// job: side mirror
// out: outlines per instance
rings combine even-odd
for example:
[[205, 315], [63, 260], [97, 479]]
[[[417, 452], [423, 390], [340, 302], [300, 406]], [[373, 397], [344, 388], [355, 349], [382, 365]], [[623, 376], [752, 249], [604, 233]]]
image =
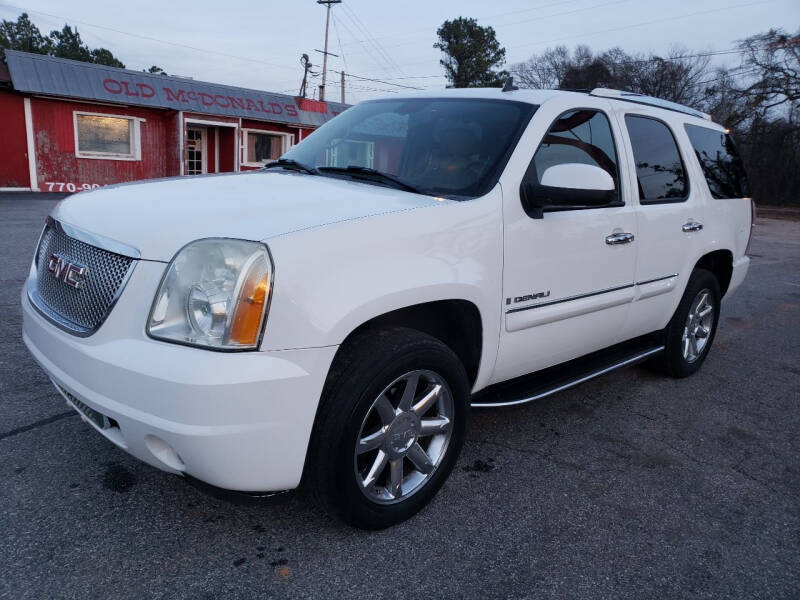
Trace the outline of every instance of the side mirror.
[[528, 179], [523, 180], [520, 189], [520, 196], [527, 214], [533, 218], [542, 218], [544, 210], [557, 210], [605, 206], [613, 200], [615, 188], [614, 180], [606, 171], [597, 166], [575, 163], [568, 163], [550, 167], [543, 173], [541, 183]]

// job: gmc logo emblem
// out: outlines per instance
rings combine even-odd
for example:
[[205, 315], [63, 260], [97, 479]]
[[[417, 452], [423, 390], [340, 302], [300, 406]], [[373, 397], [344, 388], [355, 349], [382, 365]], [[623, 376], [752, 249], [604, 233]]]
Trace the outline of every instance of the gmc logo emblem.
[[54, 277], [67, 285], [76, 289], [80, 289], [84, 287], [88, 274], [88, 268], [79, 264], [71, 262], [60, 254], [52, 253], [48, 259], [46, 265], [47, 271]]

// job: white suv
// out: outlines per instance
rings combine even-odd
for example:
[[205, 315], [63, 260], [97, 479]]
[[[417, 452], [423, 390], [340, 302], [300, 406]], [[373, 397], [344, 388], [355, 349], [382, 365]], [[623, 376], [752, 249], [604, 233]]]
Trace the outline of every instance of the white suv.
[[470, 406], [501, 406], [531, 401], [626, 364], [648, 359], [676, 378], [698, 370], [714, 339], [722, 297], [733, 292], [745, 278], [753, 213], [741, 164], [726, 130], [690, 108], [602, 88], [589, 93], [506, 88], [459, 90], [365, 102], [347, 110], [263, 170], [246, 174], [175, 179], [82, 192], [59, 203], [45, 225], [22, 297], [25, 343], [71, 406], [112, 443], [153, 466], [180, 475], [209, 492], [231, 496], [275, 498], [303, 483], [329, 508], [357, 527], [381, 528], [406, 519], [428, 503], [451, 472], [464, 441]]

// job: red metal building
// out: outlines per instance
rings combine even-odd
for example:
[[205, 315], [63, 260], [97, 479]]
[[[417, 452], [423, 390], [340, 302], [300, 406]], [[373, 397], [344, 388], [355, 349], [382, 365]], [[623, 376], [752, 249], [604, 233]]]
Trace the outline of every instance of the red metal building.
[[120, 182], [169, 176], [241, 171], [258, 168], [277, 157], [329, 119], [345, 109], [346, 105], [159, 75], [8, 50], [4, 63], [0, 63], [0, 190], [23, 190], [69, 192]]

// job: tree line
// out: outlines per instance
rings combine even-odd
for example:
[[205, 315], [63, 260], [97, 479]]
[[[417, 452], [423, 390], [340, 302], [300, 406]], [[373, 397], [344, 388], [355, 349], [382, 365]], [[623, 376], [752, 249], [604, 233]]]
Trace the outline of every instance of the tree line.
[[[44, 35], [30, 19], [27, 13], [22, 13], [16, 21], [4, 20], [0, 23], [0, 59], [3, 59], [5, 49], [16, 50], [120, 68], [125, 68], [125, 64], [121, 61], [109, 50], [105, 48], [91, 48], [83, 41], [77, 28], [65, 23], [61, 30], [52, 30], [49, 35]], [[161, 74], [166, 74], [160, 67], [152, 66], [145, 72]]]
[[[445, 22], [437, 31], [438, 41], [433, 45], [445, 54], [440, 62], [451, 87], [499, 86], [510, 74], [521, 88], [589, 90], [598, 87], [613, 88], [657, 97], [690, 106], [712, 115], [713, 119], [732, 130], [747, 168], [753, 196], [757, 203], [800, 206], [800, 29], [794, 34], [776, 28], [741, 40], [731, 49], [715, 52], [695, 52], [678, 46], [664, 55], [649, 53], [630, 53], [618, 47], [597, 53], [584, 44], [571, 50], [565, 46], [554, 47], [501, 71], [505, 61], [505, 49], [497, 42], [494, 28], [480, 26], [475, 19], [461, 18]], [[713, 60], [719, 56], [736, 59], [736, 66], [727, 67], [713, 66]]]

